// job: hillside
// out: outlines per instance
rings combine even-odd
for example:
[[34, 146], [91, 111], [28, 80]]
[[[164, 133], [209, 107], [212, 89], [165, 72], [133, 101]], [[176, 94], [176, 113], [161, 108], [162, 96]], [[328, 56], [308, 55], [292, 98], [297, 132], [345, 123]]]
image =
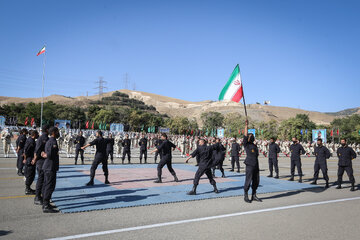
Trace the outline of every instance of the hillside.
[[[147, 105], [151, 105], [155, 107], [157, 111], [162, 114], [166, 114], [172, 117], [177, 116], [184, 116], [190, 118], [195, 118], [200, 123], [200, 117], [202, 112], [216, 111], [225, 114], [232, 112], [238, 112], [244, 115], [243, 104], [232, 102], [216, 102], [210, 101], [192, 102], [140, 91], [123, 90], [119, 90], [120, 92], [128, 94], [130, 98], [131, 98], [143, 101]], [[248, 107], [248, 114], [250, 118], [256, 121], [268, 121], [273, 119], [277, 121], [285, 120], [298, 114], [308, 114], [311, 120], [318, 124], [329, 124], [334, 119], [339, 116], [343, 117], [344, 116], [360, 112], [360, 108], [341, 111], [337, 113], [323, 113], [285, 107], [271, 106], [267, 106], [255, 104], [250, 104]], [[85, 107], [89, 106], [92, 102], [100, 100], [98, 95], [86, 97], [82, 96], [78, 97], [68, 97], [57, 95], [52, 95], [45, 97], [45, 101], [52, 101], [59, 104], [74, 105]], [[0, 97], [0, 105], [15, 103], [24, 103], [33, 102], [37, 103], [41, 102], [41, 98], [26, 98], [4, 97]], [[110, 97], [113, 92], [103, 93], [103, 97]]]

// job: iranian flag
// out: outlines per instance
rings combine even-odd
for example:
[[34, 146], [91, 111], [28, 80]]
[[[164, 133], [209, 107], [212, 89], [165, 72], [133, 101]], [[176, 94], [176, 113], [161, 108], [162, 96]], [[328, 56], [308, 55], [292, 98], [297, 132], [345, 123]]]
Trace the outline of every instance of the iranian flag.
[[243, 95], [243, 90], [241, 78], [239, 65], [236, 65], [236, 66], [226, 84], [222, 90], [219, 96], [219, 100], [230, 100], [235, 102], [239, 102], [242, 99]]
[[38, 56], [45, 52], [45, 45], [37, 54], [36, 56]]

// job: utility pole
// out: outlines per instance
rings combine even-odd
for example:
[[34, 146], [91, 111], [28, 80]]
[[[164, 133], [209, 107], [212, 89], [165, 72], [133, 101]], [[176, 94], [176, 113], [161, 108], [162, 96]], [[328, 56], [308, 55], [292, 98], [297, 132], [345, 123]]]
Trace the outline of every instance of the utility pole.
[[99, 85], [99, 86], [94, 89], [98, 89], [99, 100], [101, 100], [103, 94], [103, 90], [108, 88], [104, 86], [107, 82], [103, 80], [103, 77], [99, 77], [99, 81], [94, 82]]
[[128, 86], [130, 82], [129, 79], [128, 73], [125, 73], [124, 78], [124, 89], [128, 89]]

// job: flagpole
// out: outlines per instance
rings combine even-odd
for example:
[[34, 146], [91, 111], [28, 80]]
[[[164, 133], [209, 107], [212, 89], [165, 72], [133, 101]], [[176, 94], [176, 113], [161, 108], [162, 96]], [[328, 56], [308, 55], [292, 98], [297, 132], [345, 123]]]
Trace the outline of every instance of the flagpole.
[[40, 129], [42, 129], [42, 124], [43, 120], [42, 122], [43, 116], [43, 110], [44, 94], [44, 86], [45, 76], [45, 72], [46, 56], [46, 52], [47, 52], [46, 48], [46, 44], [44, 45], [45, 49], [44, 55], [43, 68], [42, 85], [42, 90], [41, 107], [41, 114], [40, 125]]
[[248, 120], [247, 111], [245, 98], [244, 93], [244, 85], [242, 80], [240, 66], [239, 67], [239, 72], [242, 85], [242, 92], [243, 98], [244, 108], [245, 112], [246, 120]]

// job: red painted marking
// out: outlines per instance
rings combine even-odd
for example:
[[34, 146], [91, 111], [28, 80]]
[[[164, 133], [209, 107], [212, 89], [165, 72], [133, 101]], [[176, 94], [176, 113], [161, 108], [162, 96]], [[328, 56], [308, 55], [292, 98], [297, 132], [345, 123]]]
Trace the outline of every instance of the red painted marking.
[[[174, 182], [173, 177], [167, 169], [166, 167], [163, 168], [162, 179], [163, 183], [159, 184], [153, 182], [157, 179], [157, 168], [129, 168], [113, 169], [109, 169], [109, 177], [110, 185], [118, 189], [141, 188], [147, 188], [165, 186], [192, 185], [195, 174], [195, 172], [179, 169], [174, 169], [180, 181], [181, 182]], [[95, 178], [100, 181], [104, 183], [105, 179], [101, 168], [98, 168], [96, 172]], [[236, 180], [227, 178], [215, 178], [215, 181], [219, 183], [226, 182], [232, 182]], [[209, 181], [205, 175], [200, 179], [200, 184], [209, 183]], [[91, 173], [88, 171], [81, 171], [85, 174], [89, 175]], [[219, 174], [219, 171], [216, 172]]]

